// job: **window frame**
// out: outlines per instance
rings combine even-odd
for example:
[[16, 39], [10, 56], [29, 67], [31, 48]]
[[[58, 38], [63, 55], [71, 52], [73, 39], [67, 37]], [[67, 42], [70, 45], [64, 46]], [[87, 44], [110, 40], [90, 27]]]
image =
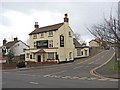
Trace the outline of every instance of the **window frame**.
[[[48, 60], [54, 60], [55, 59], [54, 52], [48, 52], [48, 53], [48, 58], [47, 56]], [[52, 55], [52, 59], [51, 57], [50, 59], [51, 56], [49, 56], [50, 55]]]
[[33, 39], [37, 39], [37, 34], [34, 34], [33, 37]]
[[53, 31], [49, 31], [48, 33], [48, 37], [53, 37]]
[[44, 33], [40, 33], [40, 38], [44, 38]]
[[81, 49], [79, 47], [77, 50], [77, 56], [81, 56]]

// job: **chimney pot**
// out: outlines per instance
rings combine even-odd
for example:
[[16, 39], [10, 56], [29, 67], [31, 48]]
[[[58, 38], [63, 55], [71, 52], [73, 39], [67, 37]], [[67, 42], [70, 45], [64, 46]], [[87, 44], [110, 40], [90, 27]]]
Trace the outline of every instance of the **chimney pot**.
[[34, 28], [39, 28], [38, 22], [35, 22]]
[[64, 18], [64, 22], [69, 22], [69, 19], [67, 13], [66, 13]]
[[15, 39], [14, 37], [14, 41], [18, 41], [18, 40], [17, 36]]
[[5, 45], [7, 41], [6, 38], [4, 38], [3, 43], [3, 45]]

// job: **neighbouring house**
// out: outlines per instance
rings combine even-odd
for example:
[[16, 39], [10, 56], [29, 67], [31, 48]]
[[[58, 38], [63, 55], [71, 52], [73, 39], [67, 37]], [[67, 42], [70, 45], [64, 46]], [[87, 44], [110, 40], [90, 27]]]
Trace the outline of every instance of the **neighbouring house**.
[[8, 43], [6, 39], [3, 40], [3, 46], [1, 46], [2, 53], [2, 57], [4, 53], [4, 56], [7, 56], [9, 51], [12, 50], [15, 57], [20, 57], [21, 54], [24, 54], [24, 50], [27, 49], [29, 49], [29, 46], [25, 44], [25, 43], [20, 40], [19, 41], [17, 37], [15, 38], [14, 39], [14, 40], [9, 42]]
[[100, 40], [101, 39], [95, 38], [97, 39], [94, 39], [89, 42], [89, 46], [92, 47], [100, 47], [102, 43]]
[[[60, 62], [69, 61], [73, 61], [75, 57], [75, 54], [77, 58], [75, 46], [76, 44], [74, 41], [74, 33], [72, 29], [70, 28], [69, 23], [69, 19], [67, 14], [65, 14], [64, 21], [64, 22], [56, 24], [43, 27], [39, 27], [38, 22], [35, 22], [35, 26], [34, 24], [35, 30], [30, 33], [29, 36], [30, 42], [29, 46], [30, 44], [30, 49], [26, 49], [25, 52], [25, 61], [41, 62], [50, 61]], [[80, 46], [81, 50], [84, 50], [81, 48]]]
[[73, 37], [74, 47], [75, 47], [74, 50], [74, 58], [88, 57], [89, 55], [89, 47], [84, 44], [82, 45], [74, 38]]

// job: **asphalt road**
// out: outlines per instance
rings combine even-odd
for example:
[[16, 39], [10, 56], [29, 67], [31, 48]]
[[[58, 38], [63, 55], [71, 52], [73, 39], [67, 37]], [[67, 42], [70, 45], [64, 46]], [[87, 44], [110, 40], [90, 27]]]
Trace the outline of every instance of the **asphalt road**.
[[118, 88], [118, 80], [112, 79], [108, 79], [100, 77], [95, 76], [89, 72], [92, 70], [92, 69], [104, 63], [108, 60], [110, 59], [114, 52], [113, 50], [105, 50], [107, 51], [102, 51], [102, 52], [90, 58], [77, 60], [73, 62], [69, 63], [55, 65], [49, 66], [44, 67], [46, 68], [41, 68], [41, 67], [36, 69], [22, 70], [12, 71], [14, 70], [8, 71], [3, 71], [2, 76], [2, 87], [5, 88]]

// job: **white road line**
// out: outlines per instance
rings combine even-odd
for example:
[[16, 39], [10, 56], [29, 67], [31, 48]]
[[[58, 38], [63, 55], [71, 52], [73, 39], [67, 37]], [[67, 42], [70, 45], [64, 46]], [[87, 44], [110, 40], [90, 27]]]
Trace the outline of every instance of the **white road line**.
[[29, 82], [29, 83], [33, 84], [37, 84], [36, 85], [40, 83], [33, 82]]
[[95, 61], [88, 63], [90, 64], [95, 63], [93, 62]]
[[82, 78], [79, 77], [80, 80], [87, 79], [87, 77], [80, 77]]
[[99, 79], [97, 80], [105, 81], [108, 79]]
[[120, 81], [117, 79], [110, 79], [112, 80], [108, 80], [111, 81]]
[[72, 69], [77, 69], [83, 66], [79, 66]]

